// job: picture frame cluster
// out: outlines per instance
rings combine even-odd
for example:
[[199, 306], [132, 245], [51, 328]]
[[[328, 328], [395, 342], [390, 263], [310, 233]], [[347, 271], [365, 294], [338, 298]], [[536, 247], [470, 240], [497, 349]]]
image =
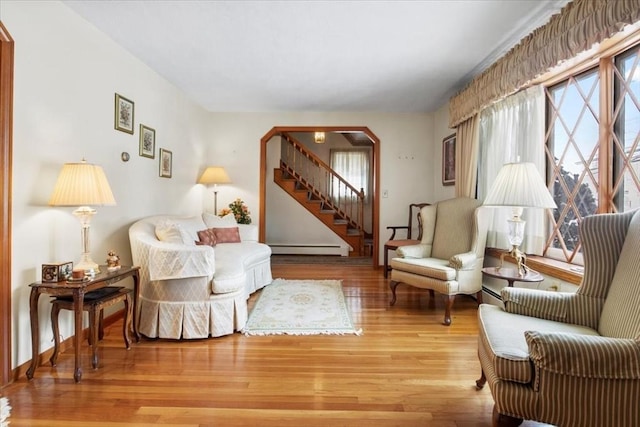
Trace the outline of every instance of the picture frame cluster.
[[[135, 102], [115, 92], [114, 128], [119, 131], [133, 135], [135, 128]], [[141, 123], [139, 125], [139, 156], [152, 159], [156, 158], [156, 129]], [[159, 176], [165, 178], [172, 178], [172, 152], [166, 149], [160, 148], [159, 153]]]

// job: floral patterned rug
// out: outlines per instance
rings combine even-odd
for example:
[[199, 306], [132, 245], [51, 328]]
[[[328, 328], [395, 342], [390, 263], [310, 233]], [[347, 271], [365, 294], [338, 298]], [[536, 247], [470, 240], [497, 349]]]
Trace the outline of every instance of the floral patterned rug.
[[7, 420], [9, 417], [10, 412], [11, 408], [9, 405], [8, 399], [4, 397], [3, 397], [1, 398], [0, 399], [0, 427], [5, 427], [9, 425], [9, 423]]
[[355, 329], [350, 316], [342, 289], [341, 280], [292, 280], [276, 279], [262, 290], [258, 299], [250, 314], [246, 325], [242, 332], [246, 335], [278, 335], [282, 334], [297, 335], [334, 335], [353, 334], [360, 335], [363, 331]]

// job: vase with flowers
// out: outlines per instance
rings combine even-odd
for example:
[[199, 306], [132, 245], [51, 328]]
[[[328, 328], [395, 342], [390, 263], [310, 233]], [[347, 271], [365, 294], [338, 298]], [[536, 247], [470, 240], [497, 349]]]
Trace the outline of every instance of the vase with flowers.
[[233, 214], [238, 224], [251, 224], [250, 212], [247, 207], [241, 199], [238, 198], [231, 203], [230, 203], [228, 208], [224, 208], [220, 211], [219, 216], [222, 217], [227, 215], [231, 213]]

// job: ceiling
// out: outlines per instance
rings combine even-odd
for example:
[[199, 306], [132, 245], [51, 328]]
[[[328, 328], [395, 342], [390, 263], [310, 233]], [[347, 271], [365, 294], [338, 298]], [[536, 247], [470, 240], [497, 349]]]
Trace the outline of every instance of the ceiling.
[[84, 1], [66, 0], [64, 3], [176, 86], [208, 111], [221, 112], [334, 111], [369, 112], [430, 112], [440, 107], [473, 77], [485, 69], [534, 29], [546, 23], [551, 15], [558, 12], [568, 0], [469, 0], [379, 1], [189, 1], [167, 0]]

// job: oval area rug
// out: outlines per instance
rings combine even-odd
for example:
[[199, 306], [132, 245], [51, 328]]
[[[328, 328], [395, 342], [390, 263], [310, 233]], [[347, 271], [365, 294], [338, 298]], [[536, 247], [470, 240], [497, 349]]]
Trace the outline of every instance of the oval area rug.
[[278, 335], [282, 334], [297, 335], [319, 335], [323, 334], [332, 335], [353, 334], [360, 335], [363, 331], [355, 329], [350, 316], [342, 289], [341, 280], [293, 280], [275, 279], [272, 283], [264, 288], [250, 314], [247, 322], [242, 331], [245, 335]]

